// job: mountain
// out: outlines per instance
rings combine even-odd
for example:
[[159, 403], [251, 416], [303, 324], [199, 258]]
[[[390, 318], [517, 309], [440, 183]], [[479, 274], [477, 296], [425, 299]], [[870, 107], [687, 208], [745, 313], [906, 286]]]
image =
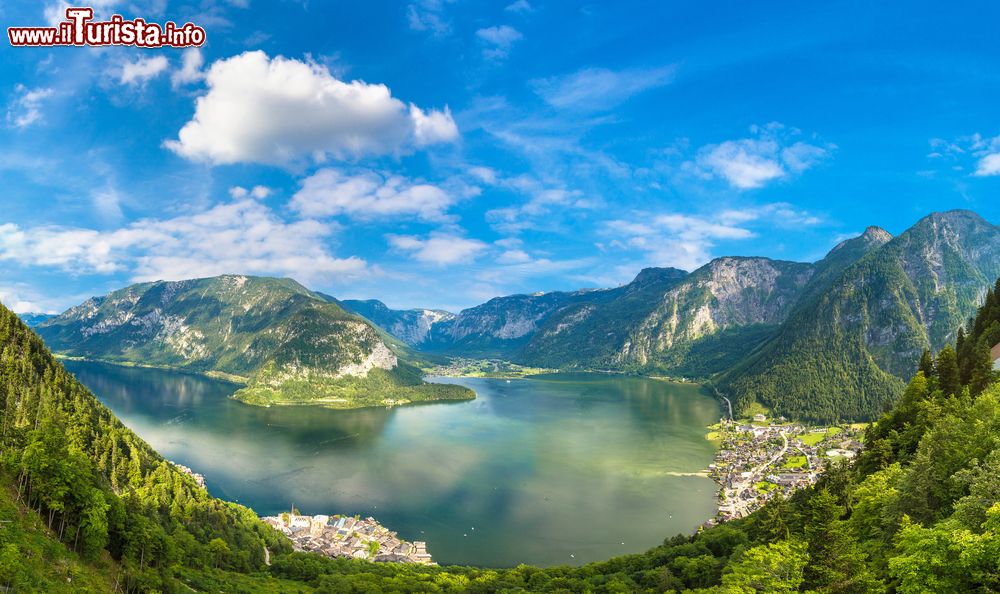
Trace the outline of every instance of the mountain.
[[289, 279], [228, 275], [213, 278], [137, 284], [87, 301], [38, 326], [37, 330], [53, 350], [63, 355], [115, 362], [174, 368], [209, 374], [245, 384], [234, 396], [251, 404], [317, 404], [342, 408], [473, 397], [470, 390], [422, 382], [420, 371], [405, 360], [406, 350], [363, 319], [348, 312], [335, 303]]
[[873, 418], [902, 393], [903, 381], [914, 373], [917, 360], [924, 349], [936, 350], [955, 339], [957, 330], [979, 305], [987, 288], [1000, 273], [1000, 229], [968, 210], [931, 214], [900, 235], [883, 243], [887, 236], [876, 231], [868, 233], [869, 252], [838, 273], [832, 272], [828, 283], [810, 292], [768, 342], [716, 382], [716, 387], [742, 408], [755, 400], [791, 416], [821, 420]]
[[546, 322], [550, 317], [567, 308], [582, 303], [600, 303], [613, 297], [615, 290], [579, 290], [572, 292], [554, 292], [498, 297], [478, 306], [463, 310], [452, 318], [435, 325], [429, 339], [423, 346], [425, 350], [476, 356], [514, 356]]
[[758, 343], [785, 318], [813, 274], [813, 265], [760, 258], [725, 257], [717, 259], [689, 274], [673, 269], [646, 269], [604, 304], [583, 304], [564, 310], [551, 318], [524, 350], [522, 357], [533, 364], [556, 367], [588, 367], [663, 372], [684, 375], [704, 376], [720, 370]]
[[[756, 400], [784, 414], [809, 419], [873, 418], [900, 394], [904, 379], [912, 375], [916, 358], [924, 348], [937, 349], [955, 338], [956, 330], [978, 305], [991, 279], [1000, 274], [1000, 252], [997, 228], [970, 211], [932, 213], [896, 238], [877, 226], [838, 244], [822, 259], [812, 264], [739, 257], [718, 258], [689, 274], [675, 269], [645, 269], [629, 284], [613, 289], [500, 297], [419, 329], [424, 341], [410, 343], [420, 350], [472, 356], [497, 356], [530, 366], [667, 374], [708, 380], [743, 408]], [[377, 323], [399, 337], [417, 326], [398, 321], [403, 311]], [[381, 320], [379, 311], [358, 312]]]
[[420, 346], [430, 341], [435, 328], [454, 319], [456, 314], [441, 310], [418, 309], [400, 310], [392, 310], [379, 300], [339, 300], [338, 302], [343, 308], [367, 319], [398, 339], [411, 346]]
[[55, 315], [42, 313], [22, 313], [17, 316], [29, 327], [34, 327], [56, 316]]

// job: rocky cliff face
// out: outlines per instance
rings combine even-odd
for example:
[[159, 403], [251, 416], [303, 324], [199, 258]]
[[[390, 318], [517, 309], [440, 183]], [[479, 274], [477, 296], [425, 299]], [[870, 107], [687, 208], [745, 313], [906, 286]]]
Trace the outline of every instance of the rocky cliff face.
[[737, 258], [727, 257], [715, 260], [694, 272], [686, 279], [665, 293], [654, 308], [631, 332], [616, 358], [622, 364], [633, 363], [643, 367], [679, 344], [695, 341], [724, 330], [756, 325], [777, 325], [786, 318], [814, 271], [813, 265], [775, 261], [764, 258]]
[[446, 311], [425, 309], [392, 310], [379, 300], [343, 300], [338, 302], [346, 309], [364, 317], [398, 339], [411, 346], [420, 347], [431, 340], [435, 327], [455, 319], [455, 314]]
[[495, 298], [482, 305], [461, 311], [446, 327], [441, 329], [442, 338], [446, 337], [456, 343], [470, 342], [479, 339], [506, 341], [521, 339], [537, 331], [542, 322], [555, 312], [574, 302], [584, 300], [590, 294], [586, 292], [568, 293], [557, 292], [528, 295], [517, 295]]

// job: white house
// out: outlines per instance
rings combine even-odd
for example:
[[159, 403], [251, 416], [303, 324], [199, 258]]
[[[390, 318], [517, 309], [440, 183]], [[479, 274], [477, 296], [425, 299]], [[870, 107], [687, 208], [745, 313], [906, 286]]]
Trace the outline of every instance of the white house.
[[993, 361], [993, 369], [999, 371], [1000, 371], [1000, 342], [991, 349], [991, 358]]

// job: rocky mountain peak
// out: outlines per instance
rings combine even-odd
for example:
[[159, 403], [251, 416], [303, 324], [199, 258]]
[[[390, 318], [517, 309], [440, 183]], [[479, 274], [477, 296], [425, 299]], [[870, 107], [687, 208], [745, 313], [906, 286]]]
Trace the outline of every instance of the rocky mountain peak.
[[861, 235], [841, 241], [826, 255], [828, 257], [838, 252], [845, 251], [850, 251], [846, 248], [854, 248], [859, 249], [865, 252], [874, 247], [879, 247], [891, 241], [893, 237], [890, 233], [878, 226], [868, 226]]
[[861, 236], [862, 239], [864, 239], [870, 243], [884, 244], [891, 240], [893, 236], [888, 231], [877, 226], [869, 226]]

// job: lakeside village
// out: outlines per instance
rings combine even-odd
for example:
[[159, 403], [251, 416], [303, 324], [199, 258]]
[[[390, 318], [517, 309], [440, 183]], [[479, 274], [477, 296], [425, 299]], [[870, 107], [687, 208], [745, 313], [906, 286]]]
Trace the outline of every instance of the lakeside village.
[[319, 553], [332, 558], [352, 558], [380, 562], [436, 565], [426, 549], [426, 543], [421, 541], [409, 542], [399, 539], [397, 533], [389, 530], [370, 517], [363, 519], [357, 516], [324, 515], [306, 516], [286, 512], [276, 516], [263, 517], [262, 520], [289, 537], [295, 550]]
[[764, 414], [757, 413], [751, 422], [723, 420], [705, 437], [720, 444], [714, 463], [709, 466], [709, 475], [719, 484], [717, 517], [706, 524], [711, 525], [721, 521], [745, 517], [778, 495], [788, 498], [795, 490], [814, 484], [823, 470], [835, 460], [855, 458], [862, 448], [861, 438], [865, 423], [828, 427], [811, 427], [787, 422], [783, 417], [776, 422], [769, 422]]
[[[284, 534], [291, 540], [294, 550], [314, 552], [333, 558], [355, 558], [378, 562], [409, 563], [436, 565], [427, 551], [426, 543], [421, 541], [408, 542], [399, 538], [397, 533], [389, 530], [370, 517], [362, 519], [358, 516], [325, 515], [305, 516], [296, 514], [292, 512], [260, 519]], [[181, 464], [172, 463], [179, 471], [192, 477], [200, 488], [206, 488], [204, 476]]]

